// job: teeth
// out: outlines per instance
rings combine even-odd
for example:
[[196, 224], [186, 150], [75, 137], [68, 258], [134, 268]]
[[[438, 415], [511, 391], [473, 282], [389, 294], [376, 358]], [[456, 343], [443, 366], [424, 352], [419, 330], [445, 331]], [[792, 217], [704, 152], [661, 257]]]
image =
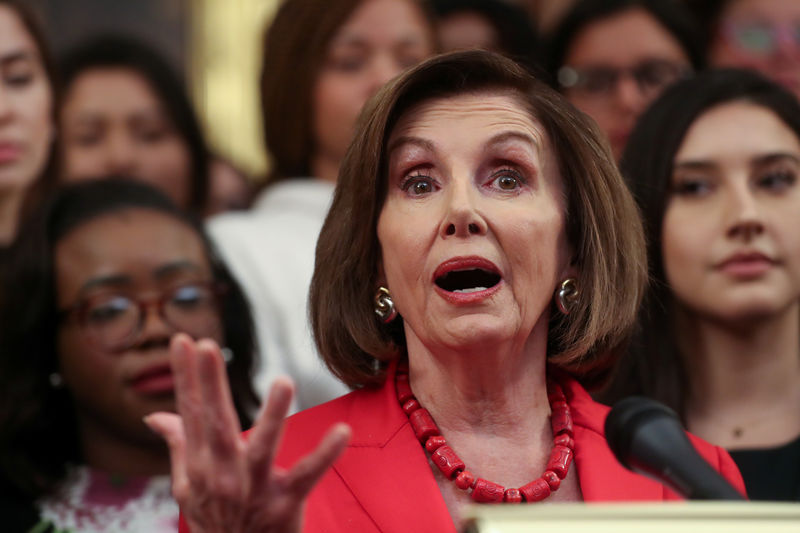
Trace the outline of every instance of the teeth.
[[451, 292], [460, 293], [471, 293], [485, 290], [488, 288], [484, 287], [471, 287], [473, 288], [460, 289], [456, 289]]

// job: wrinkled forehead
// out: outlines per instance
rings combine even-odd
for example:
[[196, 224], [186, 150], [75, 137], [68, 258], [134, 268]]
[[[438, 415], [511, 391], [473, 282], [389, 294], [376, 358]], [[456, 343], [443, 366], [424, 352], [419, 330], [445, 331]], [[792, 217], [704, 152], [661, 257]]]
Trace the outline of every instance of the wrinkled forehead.
[[532, 106], [517, 92], [507, 89], [474, 91], [426, 99], [416, 102], [401, 113], [389, 132], [383, 151], [387, 159], [410, 142], [445, 140], [458, 137], [471, 136], [478, 142], [500, 137], [530, 144], [542, 159], [549, 153], [549, 143], [545, 129], [538, 119]]

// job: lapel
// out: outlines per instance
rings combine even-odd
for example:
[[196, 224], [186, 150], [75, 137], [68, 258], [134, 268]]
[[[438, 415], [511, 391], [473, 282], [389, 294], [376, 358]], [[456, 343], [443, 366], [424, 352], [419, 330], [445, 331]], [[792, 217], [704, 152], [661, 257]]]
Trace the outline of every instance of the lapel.
[[455, 532], [455, 527], [430, 469], [424, 449], [416, 438], [405, 414], [400, 407], [396, 398], [393, 363], [383, 388], [360, 396], [353, 402], [347, 417], [353, 433], [347, 452], [335, 464], [334, 468], [381, 532], [405, 531], [424, 532]]
[[629, 471], [620, 464], [606, 443], [603, 427], [609, 408], [594, 401], [578, 382], [565, 374], [560, 374], [559, 378], [571, 409], [574, 424], [575, 452], [574, 460], [584, 501], [660, 501], [668, 498], [666, 488], [661, 484], [641, 475]]

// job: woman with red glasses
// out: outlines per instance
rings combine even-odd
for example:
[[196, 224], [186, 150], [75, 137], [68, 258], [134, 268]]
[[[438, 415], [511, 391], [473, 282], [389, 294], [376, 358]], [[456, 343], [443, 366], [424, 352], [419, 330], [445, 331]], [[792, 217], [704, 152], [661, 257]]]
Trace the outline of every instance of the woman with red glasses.
[[175, 411], [174, 382], [168, 359], [168, 342], [175, 332], [214, 339], [225, 346], [229, 380], [238, 417], [246, 427], [258, 402], [249, 381], [255, 340], [249, 310], [243, 295], [223, 264], [216, 258], [200, 226], [156, 190], [140, 183], [115, 178], [72, 185], [60, 191], [28, 219], [12, 249], [14, 260], [3, 283], [0, 316], [0, 496], [4, 517], [10, 517], [11, 531], [27, 531], [37, 523], [40, 531], [116, 531], [175, 531], [179, 511], [170, 494], [168, 451], [162, 440], [145, 426], [141, 418], [155, 411]]

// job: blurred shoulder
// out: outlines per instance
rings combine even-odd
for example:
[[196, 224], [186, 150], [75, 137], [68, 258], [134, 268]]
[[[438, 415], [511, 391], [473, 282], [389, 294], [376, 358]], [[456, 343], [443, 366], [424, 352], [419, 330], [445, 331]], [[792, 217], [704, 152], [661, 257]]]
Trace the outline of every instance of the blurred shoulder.
[[292, 179], [269, 186], [256, 199], [250, 210], [224, 213], [212, 217], [206, 221], [206, 228], [212, 239], [221, 249], [242, 246], [252, 246], [256, 242], [260, 245], [256, 248], [263, 249], [269, 246], [296, 246], [298, 242], [309, 242], [313, 248], [331, 202], [334, 188], [333, 184], [316, 179]]

